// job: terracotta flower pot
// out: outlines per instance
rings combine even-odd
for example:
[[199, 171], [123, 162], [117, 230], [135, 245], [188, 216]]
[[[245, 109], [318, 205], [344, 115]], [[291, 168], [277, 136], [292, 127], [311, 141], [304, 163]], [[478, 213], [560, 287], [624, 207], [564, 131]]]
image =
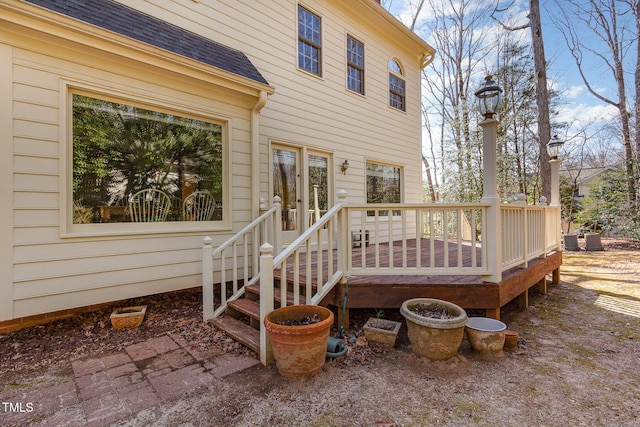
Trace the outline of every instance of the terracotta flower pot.
[[144, 318], [147, 308], [146, 304], [141, 306], [135, 306], [119, 308], [115, 309], [110, 316], [110, 318], [112, 325], [116, 330], [132, 328], [136, 328], [140, 326]]
[[[333, 313], [325, 307], [310, 305], [293, 305], [279, 308], [266, 315], [264, 319], [264, 324], [269, 336], [276, 365], [280, 375], [291, 378], [298, 378], [313, 375], [321, 370], [325, 360], [330, 329], [334, 321]], [[313, 317], [315, 314], [319, 318], [319, 322], [306, 325], [292, 326], [279, 324], [278, 322], [285, 322], [308, 317]]]
[[505, 329], [505, 340], [504, 349], [509, 350], [514, 350], [518, 348], [518, 340], [519, 336], [518, 332], [509, 329]]
[[[443, 300], [424, 298], [406, 300], [402, 305], [400, 311], [407, 321], [408, 335], [414, 354], [433, 360], [446, 360], [456, 355], [462, 341], [467, 317], [466, 312], [460, 307], [452, 303]], [[418, 310], [441, 310], [449, 314], [449, 318], [443, 318], [419, 315]]]

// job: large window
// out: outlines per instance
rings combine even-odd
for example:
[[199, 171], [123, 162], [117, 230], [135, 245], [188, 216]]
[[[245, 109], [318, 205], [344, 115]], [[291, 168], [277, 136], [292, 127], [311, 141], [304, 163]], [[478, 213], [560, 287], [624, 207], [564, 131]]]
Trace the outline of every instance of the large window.
[[347, 36], [347, 88], [353, 91], [364, 95], [364, 44], [350, 36]]
[[319, 17], [299, 5], [298, 10], [298, 67], [309, 72], [319, 76], [321, 75], [321, 21]]
[[405, 85], [404, 74], [400, 65], [396, 60], [393, 59], [389, 61], [389, 105], [402, 111], [406, 111], [405, 94]]
[[78, 94], [73, 94], [73, 198], [74, 208], [73, 223], [192, 221], [222, 221], [223, 179], [223, 125]]
[[[366, 167], [366, 179], [367, 203], [401, 203], [401, 187], [400, 168], [393, 166], [367, 162]], [[379, 216], [388, 216], [387, 211], [380, 211]], [[400, 211], [393, 211], [394, 216], [400, 215]], [[367, 215], [374, 216], [374, 211], [369, 211]]]

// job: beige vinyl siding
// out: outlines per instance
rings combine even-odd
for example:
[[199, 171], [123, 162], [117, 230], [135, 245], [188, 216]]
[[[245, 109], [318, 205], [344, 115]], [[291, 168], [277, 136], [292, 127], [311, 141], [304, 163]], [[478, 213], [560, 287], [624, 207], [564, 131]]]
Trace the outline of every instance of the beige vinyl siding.
[[143, 66], [126, 60], [111, 62], [109, 56], [88, 50], [80, 57], [74, 49], [67, 49], [24, 38], [16, 41], [22, 48], [10, 49], [9, 63], [14, 76], [8, 101], [13, 110], [12, 133], [6, 140], [13, 141], [13, 155], [9, 156], [13, 171], [9, 180], [14, 202], [10, 217], [11, 232], [3, 233], [2, 248], [12, 247], [11, 255], [2, 258], [7, 267], [1, 270], [9, 273], [3, 282], [2, 295], [7, 302], [0, 305], [0, 320], [201, 285], [201, 239], [208, 233], [218, 244], [232, 235], [231, 231], [187, 231], [171, 225], [159, 235], [131, 235], [125, 231], [103, 236], [61, 235], [64, 208], [60, 202], [69, 203], [70, 191], [63, 180], [71, 171], [63, 171], [68, 141], [59, 120], [68, 118], [64, 81], [109, 95], [111, 89], [117, 94], [131, 94], [131, 98], [176, 111], [206, 116], [226, 123], [229, 143], [228, 157], [239, 167], [229, 165], [225, 190], [229, 211], [225, 212], [233, 231], [244, 227], [251, 217], [250, 159], [251, 141], [249, 110], [256, 99], [156, 69], [142, 73]]
[[[363, 190], [365, 163], [367, 159], [382, 160], [395, 159], [394, 164], [402, 167], [405, 202], [422, 201], [420, 127], [420, 79], [419, 56], [398, 42], [397, 33], [385, 34], [378, 22], [367, 22], [358, 16], [348, 14], [352, 9], [341, 1], [299, 1], [322, 18], [323, 48], [322, 79], [297, 70], [297, 1], [224, 0], [191, 2], [151, 0], [126, 3], [160, 18], [186, 26], [191, 30], [245, 52], [276, 90], [261, 113], [260, 122], [261, 196], [270, 201], [269, 172], [268, 141], [283, 142], [321, 149], [334, 153], [337, 164], [348, 158], [351, 166], [347, 174], [342, 174], [336, 164], [335, 188], [347, 188], [351, 200], [365, 201]], [[357, 96], [346, 89], [346, 35], [349, 31], [365, 44], [365, 66], [366, 96]], [[407, 113], [388, 107], [388, 62], [391, 57], [399, 58], [404, 68], [407, 88]]]
[[0, 147], [2, 151], [0, 155], [0, 319], [9, 319], [13, 317], [13, 248], [12, 244], [13, 228], [13, 208], [11, 204], [13, 188], [13, 158], [11, 154], [12, 150], [12, 114], [8, 113], [12, 111], [12, 54], [13, 50], [10, 46], [3, 44], [0, 37], [0, 77], [0, 104]]
[[[253, 219], [259, 201], [252, 199], [252, 173], [258, 169], [260, 196], [271, 202], [270, 143], [283, 143], [331, 154], [333, 192], [346, 188], [350, 201], [365, 202], [365, 162], [389, 162], [402, 168], [404, 202], [416, 202], [422, 200], [420, 129], [420, 53], [416, 45], [375, 15], [360, 17], [359, 0], [303, 0], [299, 3], [321, 16], [323, 39], [322, 78], [297, 70], [297, 0], [244, 0], [118, 0], [127, 5], [245, 53], [275, 90], [259, 115], [259, 166], [252, 165], [251, 111], [258, 98], [223, 88], [197, 74], [181, 75], [167, 70], [180, 66], [172, 63], [164, 70], [162, 60], [122, 44], [90, 39], [92, 30], [83, 35], [64, 30], [65, 35], [85, 44], [43, 35], [31, 29], [18, 33], [15, 25], [0, 29], [0, 75], [13, 77], [0, 80], [0, 107], [13, 115], [2, 115], [0, 130], [6, 155], [0, 157], [0, 194], [14, 201], [0, 206], [0, 320], [201, 285], [201, 238], [210, 234], [215, 247]], [[228, 229], [189, 231], [174, 225], [141, 234], [118, 230], [104, 234], [77, 232], [78, 226], [65, 235], [70, 208], [68, 130], [65, 90], [67, 84], [161, 108], [215, 119], [227, 123], [229, 172], [225, 200]], [[354, 34], [365, 46], [365, 97], [346, 90], [346, 34]], [[393, 56], [401, 61], [405, 71], [407, 113], [388, 107], [388, 62]], [[351, 166], [345, 175], [340, 172], [340, 164], [347, 158]]]

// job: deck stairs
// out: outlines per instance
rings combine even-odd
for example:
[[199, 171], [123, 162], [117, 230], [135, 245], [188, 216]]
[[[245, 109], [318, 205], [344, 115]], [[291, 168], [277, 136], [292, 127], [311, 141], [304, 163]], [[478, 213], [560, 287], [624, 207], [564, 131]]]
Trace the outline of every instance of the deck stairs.
[[[260, 353], [260, 288], [259, 284], [254, 284], [245, 286], [245, 293], [243, 297], [227, 302], [227, 308], [223, 315], [210, 320], [210, 324], [230, 337], [258, 354]], [[281, 307], [280, 279], [274, 279], [278, 287], [274, 293], [274, 307]], [[287, 294], [287, 305], [292, 305], [294, 302], [294, 295], [292, 291], [288, 289]], [[300, 304], [304, 304], [306, 300], [303, 294], [305, 286], [300, 286]], [[289, 284], [289, 288], [293, 285]]]

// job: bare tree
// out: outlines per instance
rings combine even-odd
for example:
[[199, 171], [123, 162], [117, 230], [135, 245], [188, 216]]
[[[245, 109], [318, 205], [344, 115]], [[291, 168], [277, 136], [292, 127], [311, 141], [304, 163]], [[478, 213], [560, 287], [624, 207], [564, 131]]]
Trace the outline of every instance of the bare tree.
[[[574, 59], [581, 77], [588, 91], [599, 100], [615, 107], [618, 111], [620, 130], [624, 151], [627, 182], [627, 199], [632, 212], [637, 216], [637, 205], [638, 169], [634, 151], [630, 121], [632, 114], [628, 111], [624, 61], [634, 43], [637, 47], [640, 28], [638, 21], [638, 0], [617, 1], [613, 0], [566, 0], [558, 3], [562, 11], [562, 20], [557, 20], [556, 25], [563, 34], [567, 45]], [[617, 86], [616, 98], [607, 97], [589, 76], [585, 56], [597, 61], [609, 71]], [[638, 87], [640, 83], [640, 54], [636, 60], [636, 137], [635, 152], [640, 148], [638, 140]], [[585, 26], [600, 43], [596, 45], [586, 43], [584, 32]], [[635, 28], [628, 27], [623, 19], [624, 14], [635, 16]], [[617, 8], [622, 5], [626, 6], [622, 11]], [[602, 50], [603, 45], [607, 50]]]
[[541, 192], [549, 201], [551, 184], [550, 181], [550, 170], [549, 156], [546, 149], [547, 144], [551, 138], [551, 127], [549, 111], [549, 101], [546, 66], [546, 59], [544, 51], [544, 47], [540, 14], [539, 0], [529, 0], [529, 4], [530, 8], [528, 18], [528, 22], [518, 26], [511, 26], [504, 23], [497, 18], [497, 14], [503, 12], [508, 9], [511, 4], [505, 7], [496, 6], [491, 16], [507, 30], [516, 31], [530, 28], [531, 33], [535, 75], [535, 93], [538, 119], [537, 120], [539, 153], [538, 154], [541, 184]]
[[449, 195], [463, 201], [470, 201], [479, 197], [481, 186], [479, 165], [481, 161], [481, 153], [477, 148], [480, 140], [470, 130], [471, 108], [475, 100], [472, 94], [472, 79], [481, 60], [488, 54], [484, 39], [487, 32], [481, 29], [484, 18], [487, 14], [487, 8], [477, 7], [478, 3], [471, 0], [456, 1], [450, 0], [430, 0], [426, 5], [429, 9], [429, 19], [425, 26], [438, 53], [438, 59], [424, 74], [424, 80], [429, 96], [425, 98], [424, 108], [427, 112], [440, 114], [441, 123], [433, 124], [440, 129], [440, 172], [446, 174], [450, 188]]

